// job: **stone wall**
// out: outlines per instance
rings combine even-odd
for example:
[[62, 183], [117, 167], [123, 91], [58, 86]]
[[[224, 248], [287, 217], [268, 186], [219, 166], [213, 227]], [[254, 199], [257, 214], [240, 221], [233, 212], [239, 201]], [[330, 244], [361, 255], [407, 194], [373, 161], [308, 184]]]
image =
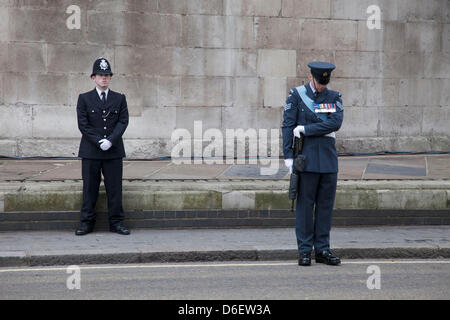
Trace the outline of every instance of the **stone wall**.
[[[215, 127], [225, 133], [225, 129], [279, 129], [282, 119], [283, 106], [289, 89], [305, 82], [308, 71], [306, 64], [312, 60], [327, 60], [337, 65], [329, 88], [342, 91], [346, 117], [336, 140], [340, 152], [410, 151], [450, 150], [450, 1], [446, 0], [125, 0], [0, 0], [0, 156], [77, 156], [80, 134], [77, 127], [75, 107], [78, 95], [95, 87], [89, 77], [94, 59], [104, 56], [111, 62], [114, 74], [111, 89], [127, 94], [130, 113], [130, 124], [124, 136], [127, 153], [130, 158], [169, 156], [172, 150], [171, 133], [178, 128], [185, 128], [194, 135], [194, 121], [201, 120], [203, 131]], [[367, 8], [374, 3], [381, 9], [381, 29], [369, 30]], [[80, 26], [71, 30], [67, 21], [76, 18], [71, 11], [65, 12], [73, 4], [80, 9]]]

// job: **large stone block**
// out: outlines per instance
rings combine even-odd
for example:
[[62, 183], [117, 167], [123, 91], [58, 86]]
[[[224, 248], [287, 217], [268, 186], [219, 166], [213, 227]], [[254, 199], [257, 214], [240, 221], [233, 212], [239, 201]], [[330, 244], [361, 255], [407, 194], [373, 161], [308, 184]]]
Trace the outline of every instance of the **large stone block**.
[[8, 45], [8, 54], [7, 71], [18, 72], [46, 72], [46, 53], [47, 45], [43, 44], [33, 43], [16, 43]]
[[144, 48], [124, 46], [117, 46], [115, 49], [115, 66], [117, 74], [128, 75], [171, 75], [173, 66], [172, 65], [171, 58], [173, 53], [173, 49], [165, 48]]
[[351, 106], [365, 106], [366, 104], [367, 80], [351, 79], [346, 79], [338, 78], [334, 79], [332, 78], [327, 88], [338, 91], [342, 94], [342, 99], [344, 107]]
[[382, 78], [380, 79], [367, 79], [366, 82], [367, 90], [366, 95], [366, 106], [395, 106], [399, 105], [399, 86], [400, 79], [395, 79]]
[[32, 127], [32, 136], [36, 138], [49, 139], [53, 138], [57, 139], [62, 138], [76, 138], [81, 136], [78, 128], [77, 119], [76, 108], [72, 106], [68, 107], [58, 106], [35, 106], [31, 109], [33, 110]]
[[154, 107], [158, 106], [158, 83], [156, 77], [132, 76], [123, 76], [119, 75], [113, 77], [113, 81], [111, 84], [111, 88], [115, 91], [117, 91], [126, 95], [127, 103], [130, 116], [140, 116], [144, 108], [149, 107]]
[[189, 15], [183, 17], [183, 45], [187, 47], [216, 48], [255, 48], [255, 43], [253, 29], [253, 19], [249, 17], [225, 16]]
[[246, 50], [226, 49], [205, 49], [183, 48], [174, 49], [171, 61], [171, 74], [175, 75], [202, 76], [256, 76], [256, 64], [257, 56], [256, 52]]
[[430, 78], [439, 78], [450, 79], [450, 53], [432, 52], [434, 53], [429, 53], [425, 54], [424, 59], [425, 67], [424, 73], [425, 77]]
[[434, 107], [428, 107], [424, 108], [422, 128], [422, 133], [431, 136], [440, 135], [444, 135], [448, 136], [450, 133], [450, 125], [449, 127], [450, 119], [450, 106], [438, 106]]
[[237, 129], [241, 128], [245, 130], [252, 128], [257, 128], [257, 120], [255, 116], [256, 108], [252, 108], [238, 107], [235, 106], [231, 108], [222, 108], [222, 134], [225, 139], [225, 134], [227, 129]]
[[77, 157], [79, 148], [81, 134], [80, 137], [74, 138], [66, 138], [64, 139], [60, 138], [46, 139], [48, 138], [41, 139], [37, 138], [29, 139], [19, 139], [17, 142], [17, 156], [33, 157], [37, 156], [44, 157]]
[[181, 84], [182, 78], [178, 76], [174, 77], [158, 77], [158, 84], [157, 88], [158, 92], [159, 106], [182, 106], [181, 91]]
[[435, 22], [407, 22], [406, 25], [406, 50], [410, 51], [427, 52], [437, 52], [441, 51], [441, 40], [443, 32], [443, 24]]
[[68, 86], [69, 81], [67, 75], [45, 74], [37, 74], [33, 73], [27, 74], [7, 73], [6, 76], [9, 80], [4, 82], [5, 93], [5, 103], [14, 104], [20, 102], [25, 104], [66, 105], [69, 103], [68, 99], [69, 95]]
[[199, 15], [221, 15], [223, 11], [222, 0], [159, 0], [159, 12], [166, 14], [171, 14], [192, 15], [196, 14]]
[[382, 54], [377, 52], [347, 51], [336, 51], [335, 56], [335, 63], [337, 67], [333, 73], [335, 77], [362, 78], [379, 78], [383, 76], [382, 59]]
[[379, 107], [378, 117], [379, 121], [379, 136], [414, 136], [421, 135], [422, 131], [423, 107]]
[[5, 138], [9, 139], [21, 137], [31, 137], [33, 128], [32, 125], [32, 116], [33, 118], [32, 108], [28, 106], [20, 106], [18, 105], [10, 106], [0, 105], [0, 112], [2, 115], [2, 119], [7, 119], [7, 121], [1, 121], [0, 130], [0, 140]]
[[420, 77], [424, 75], [424, 54], [420, 52], [412, 52], [405, 51], [401, 52], [383, 52], [382, 58], [383, 72], [383, 77], [388, 78], [409, 78]]
[[[75, 106], [77, 105], [78, 98], [80, 94], [93, 90], [95, 87], [94, 81], [90, 78], [88, 74], [68, 74], [69, 81], [68, 82], [69, 92], [66, 93], [68, 97], [68, 105]], [[114, 78], [111, 84], [111, 89], [115, 91], [114, 84]]]
[[284, 106], [285, 98], [286, 98], [285, 94], [286, 90], [286, 78], [264, 77], [264, 106], [270, 106], [277, 107]]
[[296, 77], [296, 51], [292, 50], [278, 50], [262, 49], [258, 51], [258, 68], [257, 66], [258, 75], [262, 76], [279, 77]]
[[280, 0], [248, 0], [244, 1], [240, 0], [224, 0], [223, 6], [224, 6], [224, 15], [243, 16], [279, 16], [281, 11], [282, 1]]
[[416, 21], [431, 20], [439, 22], [448, 22], [450, 17], [450, 11], [449, 10], [450, 6], [448, 0], [430, 0], [425, 3], [423, 1], [397, 0], [398, 14], [398, 20], [403, 21]]
[[446, 190], [428, 190], [425, 192], [422, 190], [396, 190], [394, 193], [390, 190], [377, 190], [378, 198], [378, 209], [388, 209], [411, 210], [428, 209], [432, 210], [447, 209], [447, 197]]
[[110, 62], [113, 73], [115, 73], [114, 58], [114, 50], [103, 46], [75, 44], [47, 44], [47, 56], [48, 70], [49, 72], [64, 73], [83, 73], [89, 76], [91, 74], [94, 61], [100, 57], [105, 57]]
[[5, 42], [9, 40], [9, 8], [0, 6], [0, 42]]
[[205, 78], [189, 77], [183, 77], [181, 84], [181, 92], [180, 90], [182, 105], [185, 106], [232, 106], [234, 88], [233, 87], [234, 83], [230, 77], [209, 77]]
[[303, 20], [287, 18], [261, 17], [259, 18], [255, 18], [255, 25], [257, 44], [258, 48], [263, 48], [296, 49], [301, 48], [300, 43], [300, 38]]
[[344, 138], [361, 137], [372, 137], [377, 136], [378, 126], [378, 107], [344, 107], [344, 119], [341, 128], [337, 134], [338, 139]]
[[[202, 107], [176, 107], [176, 128], [182, 128], [187, 130], [190, 134], [192, 139], [202, 139], [205, 131], [209, 129], [222, 129], [222, 118], [221, 120], [222, 108], [220, 107], [210, 107], [206, 108]], [[193, 130], [197, 127], [197, 131]], [[199, 124], [194, 122], [199, 121]]]
[[357, 51], [402, 51], [405, 49], [406, 35], [406, 22], [390, 21], [384, 21], [382, 25], [381, 29], [371, 29], [367, 28], [367, 21], [358, 21], [358, 36]]
[[0, 43], [0, 69], [3, 74], [4, 71], [5, 73], [8, 68], [8, 44], [6, 43]]
[[143, 14], [136, 12], [114, 12], [106, 14], [92, 11], [88, 13], [88, 39], [91, 43], [114, 45], [140, 45], [163, 46], [175, 46], [181, 42], [181, 17], [172, 15], [147, 14]]
[[255, 191], [232, 191], [228, 192], [222, 194], [222, 209], [250, 209], [250, 210], [255, 208]]
[[355, 50], [357, 42], [357, 22], [352, 21], [334, 20], [309, 20], [302, 24], [302, 28], [300, 46], [301, 49], [325, 50], [329, 49], [338, 50]]
[[130, 121], [126, 131], [125, 137], [128, 139], [142, 139], [161, 138], [170, 139], [172, 133], [176, 126], [176, 107], [150, 107], [143, 109], [141, 117], [130, 117]]
[[443, 25], [442, 44], [442, 51], [446, 53], [450, 53], [450, 23], [447, 23]]
[[[77, 29], [68, 29], [66, 25], [66, 20], [69, 16], [61, 6], [47, 9], [41, 8], [37, 9], [15, 8], [9, 8], [9, 39], [16, 41], [40, 41], [52, 43], [59, 42], [74, 43], [83, 42], [83, 28]], [[85, 15], [81, 14], [81, 26], [86, 25], [86, 20]]]
[[439, 79], [400, 79], [399, 96], [399, 104], [403, 106], [436, 106], [440, 104], [442, 95], [448, 95], [448, 86], [446, 89], [445, 85], [446, 83]]
[[16, 140], [4, 139], [0, 139], [0, 155], [8, 157], [13, 157], [18, 156]]
[[4, 101], [3, 88], [3, 75], [5, 74], [1, 73], [0, 74], [0, 105], [3, 105]]
[[282, 5], [282, 17], [307, 18], [330, 18], [331, 0], [283, 0]]
[[156, 138], [152, 139], [124, 139], [124, 143], [127, 157], [130, 158], [143, 158], [148, 159], [160, 157], [168, 157], [171, 153], [171, 143], [170, 139]]
[[263, 103], [263, 82], [261, 78], [237, 77], [233, 80], [235, 80], [234, 90], [235, 90], [233, 102], [233, 106], [239, 106], [250, 107], [261, 106]]

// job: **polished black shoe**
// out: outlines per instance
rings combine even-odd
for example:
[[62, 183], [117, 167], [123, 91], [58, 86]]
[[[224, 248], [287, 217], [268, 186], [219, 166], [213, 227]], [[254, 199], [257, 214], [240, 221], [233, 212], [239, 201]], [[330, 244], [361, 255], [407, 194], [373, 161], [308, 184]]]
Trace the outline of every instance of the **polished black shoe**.
[[310, 266], [311, 264], [311, 254], [309, 253], [302, 253], [299, 258], [298, 265], [301, 266]]
[[116, 233], [123, 235], [129, 235], [130, 233], [130, 232], [127, 228], [122, 225], [116, 225], [118, 226], [110, 227], [110, 231]]
[[80, 236], [88, 234], [92, 232], [93, 230], [93, 226], [86, 225], [82, 225], [75, 231], [75, 235]]
[[337, 257], [332, 255], [332, 254], [329, 250], [325, 250], [315, 254], [315, 262], [318, 263], [324, 263], [328, 265], [339, 265], [341, 264], [341, 260]]

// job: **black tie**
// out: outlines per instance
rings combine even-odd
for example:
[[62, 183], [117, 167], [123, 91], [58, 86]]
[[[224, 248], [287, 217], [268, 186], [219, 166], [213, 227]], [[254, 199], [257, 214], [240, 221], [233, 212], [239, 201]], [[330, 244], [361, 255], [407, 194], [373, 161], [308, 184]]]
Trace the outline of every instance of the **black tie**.
[[101, 93], [102, 98], [101, 98], [103, 106], [104, 108], [106, 104], [106, 93], [104, 92]]

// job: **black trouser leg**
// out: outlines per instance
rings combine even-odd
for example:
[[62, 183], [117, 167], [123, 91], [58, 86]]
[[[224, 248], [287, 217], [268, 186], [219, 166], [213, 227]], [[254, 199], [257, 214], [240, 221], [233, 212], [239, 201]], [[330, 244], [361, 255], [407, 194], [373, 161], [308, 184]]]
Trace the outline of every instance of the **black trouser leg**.
[[109, 222], [111, 228], [122, 222], [124, 218], [124, 213], [122, 205], [122, 187], [123, 165], [123, 158], [103, 160], [102, 171], [104, 178], [104, 182], [107, 196], [108, 204], [108, 208]]
[[96, 216], [95, 211], [95, 206], [98, 198], [99, 188], [101, 180], [101, 160], [87, 159], [82, 159], [82, 168], [83, 190], [83, 200], [81, 212], [81, 223], [91, 226], [95, 225]]

